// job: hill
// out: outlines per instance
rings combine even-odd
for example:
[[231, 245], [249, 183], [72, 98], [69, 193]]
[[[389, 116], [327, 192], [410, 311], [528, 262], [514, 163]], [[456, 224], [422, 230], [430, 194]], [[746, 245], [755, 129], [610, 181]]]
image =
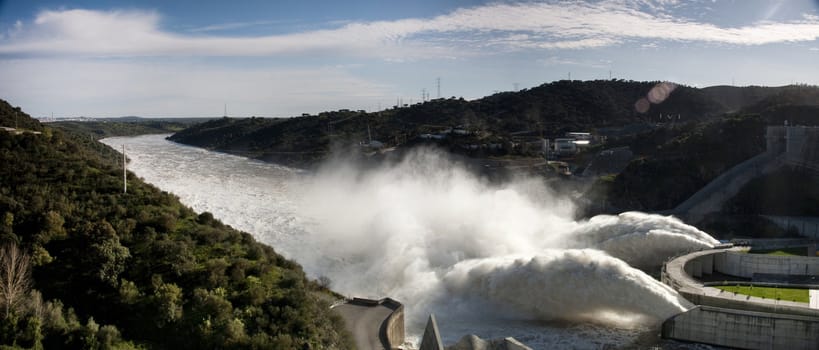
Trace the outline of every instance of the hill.
[[706, 120], [722, 112], [723, 108], [700, 90], [684, 86], [676, 86], [663, 102], [655, 104], [647, 104], [641, 114], [634, 105], [646, 97], [659, 82], [638, 82], [618, 80], [600, 80], [595, 81], [559, 81], [520, 91], [500, 93], [472, 101], [454, 98], [433, 100], [372, 113], [344, 110], [291, 118], [263, 119], [259, 118], [239, 119], [224, 118], [196, 125], [175, 134], [169, 138], [176, 142], [268, 160], [294, 164], [310, 163], [321, 159], [334, 147], [368, 141], [370, 136], [389, 146], [402, 146], [423, 134], [437, 133], [447, 128], [460, 127], [470, 134], [458, 143], [508, 143], [511, 134], [548, 135], [561, 135], [568, 131], [586, 130], [593, 128], [655, 121], [661, 115], [673, 115], [683, 120]]
[[73, 348], [94, 349], [113, 348], [190, 349], [213, 348], [347, 349], [352, 344], [342, 332], [341, 320], [329, 311], [330, 292], [306, 278], [299, 265], [280, 256], [272, 248], [256, 242], [251, 235], [222, 224], [208, 213], [197, 214], [183, 205], [174, 196], [145, 183], [130, 174], [127, 194], [122, 193], [121, 155], [84, 134], [46, 127], [0, 100], [0, 111], [15, 110], [28, 128], [44, 131], [40, 134], [0, 132], [0, 254], [0, 265], [5, 271], [0, 280], [5, 287], [0, 292], [0, 344], [21, 348]]
[[791, 86], [775, 87], [751, 86], [742, 87], [721, 85], [703, 88], [702, 91], [713, 100], [719, 102], [726, 110], [726, 112], [738, 112], [747, 107], [756, 104], [769, 97], [787, 91]]
[[24, 129], [36, 131], [42, 131], [44, 129], [40, 123], [23, 112], [20, 107], [14, 107], [4, 101], [0, 100], [0, 123], [0, 127], [7, 127]]
[[76, 133], [86, 134], [96, 139], [100, 139], [115, 136], [130, 136], [148, 134], [156, 134], [171, 133], [182, 130], [188, 125], [179, 122], [169, 121], [158, 121], [146, 119], [125, 119], [121, 121], [62, 121], [49, 123], [50, 126]]

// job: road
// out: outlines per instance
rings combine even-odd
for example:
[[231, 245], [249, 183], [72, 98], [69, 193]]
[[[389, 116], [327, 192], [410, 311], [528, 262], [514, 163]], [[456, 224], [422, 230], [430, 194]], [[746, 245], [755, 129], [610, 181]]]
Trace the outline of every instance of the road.
[[380, 332], [382, 325], [394, 310], [382, 305], [361, 305], [350, 302], [336, 306], [332, 309], [336, 311], [344, 318], [348, 330], [353, 336], [359, 350], [379, 350], [387, 348], [386, 339], [380, 339]]

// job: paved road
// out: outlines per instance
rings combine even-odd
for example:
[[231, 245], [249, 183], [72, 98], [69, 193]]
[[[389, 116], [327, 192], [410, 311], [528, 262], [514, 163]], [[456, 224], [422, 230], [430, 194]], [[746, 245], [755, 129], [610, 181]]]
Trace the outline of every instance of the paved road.
[[387, 348], [386, 340], [380, 339], [380, 330], [382, 325], [394, 310], [382, 305], [368, 306], [349, 303], [334, 306], [333, 310], [337, 311], [344, 319], [348, 330], [353, 336], [359, 350], [378, 350]]
[[815, 309], [819, 309], [819, 290], [813, 289], [809, 291], [810, 308]]

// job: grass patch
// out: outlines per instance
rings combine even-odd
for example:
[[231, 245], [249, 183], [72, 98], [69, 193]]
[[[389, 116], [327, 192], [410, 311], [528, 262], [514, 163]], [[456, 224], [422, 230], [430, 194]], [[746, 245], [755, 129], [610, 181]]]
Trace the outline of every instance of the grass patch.
[[809, 290], [805, 289], [787, 288], [762, 287], [758, 286], [714, 286], [714, 287], [728, 292], [770, 299], [777, 299], [787, 301], [791, 301], [809, 303]]
[[748, 252], [754, 254], [761, 254], [779, 256], [807, 256], [807, 247], [798, 247], [796, 248], [788, 248], [769, 250], [755, 250], [753, 249]]

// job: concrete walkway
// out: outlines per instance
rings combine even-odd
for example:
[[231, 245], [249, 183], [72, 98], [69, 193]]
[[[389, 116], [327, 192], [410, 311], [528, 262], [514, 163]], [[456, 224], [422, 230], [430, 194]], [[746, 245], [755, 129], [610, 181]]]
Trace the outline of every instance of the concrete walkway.
[[809, 291], [809, 298], [810, 302], [809, 303], [809, 307], [813, 309], [819, 309], [819, 290], [813, 289]]
[[390, 315], [394, 310], [381, 304], [373, 305], [367, 305], [350, 302], [332, 308], [341, 315], [345, 322], [347, 329], [352, 335], [359, 350], [373, 350], [388, 349], [386, 339], [381, 339], [380, 332], [382, 326]]

